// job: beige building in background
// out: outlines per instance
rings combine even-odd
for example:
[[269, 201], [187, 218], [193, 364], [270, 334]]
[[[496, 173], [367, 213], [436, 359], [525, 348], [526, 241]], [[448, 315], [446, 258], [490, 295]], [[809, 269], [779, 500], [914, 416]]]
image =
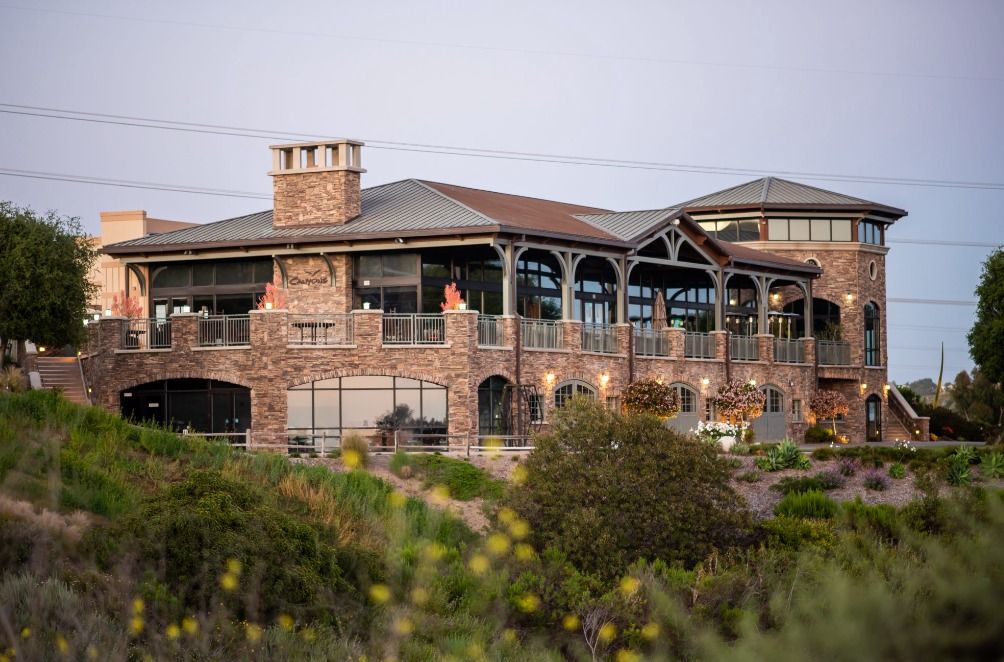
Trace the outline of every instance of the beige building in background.
[[[114, 297], [125, 292], [128, 284], [130, 297], [138, 297], [144, 311], [149, 307], [147, 287], [149, 280], [145, 266], [133, 266], [129, 268], [133, 271], [130, 278], [126, 276], [126, 267], [122, 261], [101, 252], [92, 269], [91, 281], [98, 285], [98, 290], [91, 302], [91, 311], [101, 313], [112, 308]], [[145, 210], [101, 211], [101, 234], [91, 239], [98, 252], [105, 246], [120, 242], [192, 227], [196, 223], [150, 218]]]

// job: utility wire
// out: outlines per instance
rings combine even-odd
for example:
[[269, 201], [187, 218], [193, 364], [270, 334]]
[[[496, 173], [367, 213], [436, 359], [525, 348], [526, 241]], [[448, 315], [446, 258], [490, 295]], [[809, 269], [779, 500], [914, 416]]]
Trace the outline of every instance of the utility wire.
[[271, 200], [273, 196], [233, 190], [182, 186], [176, 185], [92, 177], [86, 177], [56, 173], [0, 168], [0, 176], [5, 176], [44, 180], [68, 182], [136, 189], [155, 190], [227, 197], [260, 199], [265, 200]]
[[977, 301], [950, 299], [936, 299], [914, 298], [886, 297], [887, 302], [892, 303], [938, 305], [971, 306], [977, 305]]
[[893, 78], [907, 78], [929, 80], [954, 80], [1000, 82], [1004, 79], [998, 76], [979, 76], [973, 75], [878, 71], [763, 64], [743, 62], [724, 62], [687, 59], [608, 54], [535, 48], [518, 48], [510, 46], [499, 46], [388, 38], [314, 31], [234, 26], [222, 24], [74, 11], [37, 7], [3, 4], [0, 8], [84, 17], [229, 31], [362, 42], [368, 43], [389, 44], [523, 55], [539, 55], [581, 58], [610, 61], [742, 69], [749, 70], [788, 71], [800, 73], [848, 75]]
[[[812, 180], [943, 188], [1004, 190], [1004, 183], [937, 179], [905, 178], [749, 168], [643, 161], [517, 151], [368, 139], [367, 146], [374, 149], [447, 155], [584, 166], [737, 176], [780, 175]], [[6, 103], [0, 103], [0, 113], [14, 115], [133, 127], [261, 139], [284, 140], [305, 140], [323, 139], [314, 134], [170, 120]]]

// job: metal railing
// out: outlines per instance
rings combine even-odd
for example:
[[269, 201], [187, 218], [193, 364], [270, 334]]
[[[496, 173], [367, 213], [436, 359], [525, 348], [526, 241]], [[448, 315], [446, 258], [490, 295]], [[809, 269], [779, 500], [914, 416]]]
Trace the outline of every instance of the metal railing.
[[730, 358], [735, 361], [756, 361], [759, 357], [759, 346], [757, 337], [747, 336], [739, 336], [733, 335], [730, 339]]
[[522, 347], [530, 349], [560, 349], [564, 346], [562, 328], [558, 321], [535, 319], [522, 319], [521, 324]]
[[498, 316], [479, 315], [478, 320], [478, 342], [479, 346], [498, 347], [504, 346], [504, 329], [503, 320]]
[[605, 353], [616, 353], [618, 348], [616, 328], [612, 325], [606, 324], [597, 324], [583, 323], [581, 330], [581, 349], [585, 351]]
[[288, 319], [288, 344], [293, 345], [320, 346], [343, 345], [351, 345], [354, 341], [354, 317], [350, 314], [289, 314]]
[[805, 363], [805, 358], [804, 347], [802, 341], [782, 338], [774, 338], [774, 358], [775, 362], [784, 363]]
[[167, 319], [128, 319], [123, 322], [122, 329], [121, 348], [129, 350], [162, 349], [171, 348], [171, 321]]
[[850, 343], [845, 341], [835, 341], [817, 340], [817, 353], [819, 365], [838, 366], [851, 365], [851, 358]]
[[440, 345], [445, 344], [445, 317], [441, 314], [384, 314], [383, 319], [383, 344], [388, 345]]
[[198, 318], [198, 344], [203, 347], [212, 346], [245, 346], [250, 345], [250, 315], [220, 315], [218, 316], [207, 316]]
[[659, 330], [648, 328], [639, 328], [635, 330], [634, 354], [641, 356], [670, 356], [670, 345], [669, 340], [664, 330]]
[[684, 356], [687, 358], [693, 358], [714, 359], [716, 354], [715, 341], [713, 336], [708, 333], [692, 332], [685, 332], [684, 343]]

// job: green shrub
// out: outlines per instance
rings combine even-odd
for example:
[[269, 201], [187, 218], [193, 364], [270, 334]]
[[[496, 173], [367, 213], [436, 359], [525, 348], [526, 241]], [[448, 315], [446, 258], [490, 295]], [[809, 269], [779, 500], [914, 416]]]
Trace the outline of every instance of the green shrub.
[[775, 508], [775, 514], [781, 516], [796, 517], [814, 519], [832, 519], [837, 512], [837, 504], [820, 491], [811, 491], [803, 493], [792, 492], [783, 497]]
[[967, 486], [971, 484], [972, 478], [968, 457], [956, 455], [949, 463], [946, 478], [949, 484], [953, 486]]
[[[531, 541], [537, 549], [553, 546], [561, 550], [581, 570], [615, 578], [631, 563], [640, 558], [660, 558], [669, 563], [678, 562], [688, 566], [703, 560], [712, 549], [722, 550], [747, 540], [752, 531], [750, 518], [729, 482], [729, 470], [713, 446], [666, 428], [659, 418], [643, 415], [621, 415], [585, 398], [574, 398], [557, 412], [550, 433], [537, 437], [536, 447], [525, 459], [526, 481], [508, 492], [508, 503], [531, 525]], [[660, 503], [673, 503], [671, 508], [652, 507]]]
[[889, 486], [889, 480], [885, 475], [875, 470], [873, 470], [864, 476], [863, 482], [864, 488], [875, 491], [885, 491]]
[[829, 470], [821, 471], [816, 474], [815, 477], [819, 482], [823, 490], [829, 490], [838, 489], [844, 486], [847, 480], [836, 470], [831, 469]]
[[397, 476], [402, 477], [402, 469], [407, 466], [409, 475], [411, 471], [413, 471], [411, 458], [408, 453], [399, 450], [392, 455], [389, 462], [389, 470]]
[[797, 517], [780, 516], [765, 520], [760, 524], [768, 546], [799, 550], [803, 548], [827, 549], [833, 545], [834, 539], [834, 531], [831, 523], [823, 519], [804, 519]]
[[841, 510], [843, 521], [853, 531], [870, 531], [884, 539], [888, 539], [897, 537], [898, 521], [898, 515], [895, 508], [887, 504], [881, 504], [871, 505], [863, 503], [859, 496], [854, 501], [846, 502], [841, 505]]
[[364, 468], [369, 465], [369, 452], [370, 450], [368, 441], [356, 433], [351, 433], [343, 438], [340, 445], [341, 453], [341, 457], [344, 463], [351, 468], [359, 467]]
[[446, 487], [451, 497], [458, 500], [469, 500], [475, 498], [499, 499], [504, 491], [504, 483], [493, 478], [484, 471], [464, 460], [449, 458], [436, 453], [413, 456], [411, 460], [411, 467], [423, 477], [426, 486], [442, 485]]
[[810, 444], [828, 444], [835, 441], [835, 436], [832, 429], [817, 426], [813, 426], [806, 429], [805, 434], [805, 443]]
[[749, 444], [741, 443], [735, 443], [730, 449], [730, 454], [740, 456], [745, 456], [751, 454], [751, 447]]
[[772, 485], [770, 489], [780, 492], [785, 495], [793, 492], [800, 493], [811, 491], [822, 491], [825, 489], [821, 480], [815, 477], [796, 477], [790, 476], [784, 478], [777, 483]]
[[752, 470], [754, 471], [748, 471], [738, 475], [736, 478], [741, 481], [751, 483], [758, 482], [762, 479], [762, 475], [760, 471]]
[[762, 470], [770, 472], [793, 468], [804, 470], [811, 468], [811, 463], [807, 457], [801, 453], [797, 445], [793, 441], [786, 439], [776, 446], [768, 449], [765, 456], [756, 459], [756, 466]]
[[897, 479], [901, 479], [905, 478], [906, 474], [906, 470], [904, 466], [900, 463], [894, 463], [889, 467], [888, 474], [891, 478]]
[[980, 458], [974, 447], [962, 445], [956, 448], [952, 456], [952, 461], [964, 462], [967, 464], [975, 464], [979, 462]]
[[1004, 453], [998, 452], [994, 452], [988, 454], [983, 457], [981, 467], [981, 473], [988, 478], [996, 479], [1004, 477]]
[[743, 462], [738, 458], [729, 458], [725, 460], [727, 468], [734, 469], [738, 469], [743, 466]]
[[836, 457], [836, 452], [833, 448], [827, 447], [812, 450], [811, 457], [814, 459], [822, 461], [826, 461], [831, 460]]

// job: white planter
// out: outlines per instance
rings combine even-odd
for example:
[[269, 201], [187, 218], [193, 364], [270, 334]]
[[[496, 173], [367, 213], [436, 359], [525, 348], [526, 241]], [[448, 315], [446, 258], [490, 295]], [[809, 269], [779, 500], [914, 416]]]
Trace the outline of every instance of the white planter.
[[724, 452], [728, 453], [732, 447], [737, 441], [735, 437], [731, 436], [724, 436], [719, 438], [719, 442]]

